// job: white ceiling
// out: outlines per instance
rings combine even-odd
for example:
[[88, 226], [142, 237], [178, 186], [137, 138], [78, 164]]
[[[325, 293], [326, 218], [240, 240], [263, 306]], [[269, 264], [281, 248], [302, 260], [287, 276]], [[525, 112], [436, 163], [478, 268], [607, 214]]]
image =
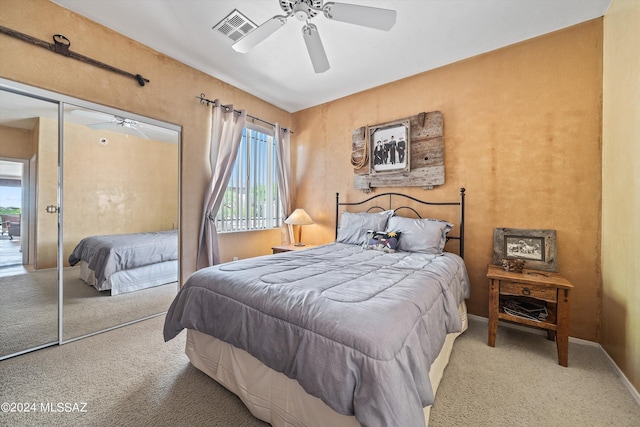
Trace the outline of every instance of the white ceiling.
[[[301, 33], [303, 23], [291, 18], [284, 27], [246, 54], [237, 53], [231, 47], [232, 41], [219, 34], [211, 28], [236, 8], [258, 26], [274, 16], [283, 14], [277, 0], [53, 0], [59, 4], [182, 62], [263, 99], [289, 112], [294, 112], [448, 64], [582, 22], [603, 16], [611, 0], [348, 0], [336, 1], [397, 10], [397, 22], [390, 32], [386, 32], [327, 19], [322, 14], [312, 19], [320, 33], [331, 67], [326, 73], [314, 74]], [[154, 81], [152, 68], [131, 70]], [[217, 96], [202, 89], [211, 100]]]

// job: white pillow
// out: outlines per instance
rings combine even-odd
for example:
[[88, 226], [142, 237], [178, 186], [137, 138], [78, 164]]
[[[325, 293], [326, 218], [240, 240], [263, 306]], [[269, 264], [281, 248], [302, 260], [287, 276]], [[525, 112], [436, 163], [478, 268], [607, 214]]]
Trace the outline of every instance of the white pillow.
[[372, 230], [377, 231], [385, 230], [388, 219], [393, 215], [393, 210], [373, 213], [364, 212], [358, 213], [342, 212], [336, 242], [343, 243], [362, 245], [367, 241], [367, 232]]
[[430, 254], [442, 254], [446, 241], [446, 234], [453, 228], [453, 224], [446, 221], [426, 218], [420, 219], [409, 218], [398, 216], [393, 216], [388, 220], [386, 231], [394, 231], [402, 233], [402, 237], [398, 243], [397, 250]]

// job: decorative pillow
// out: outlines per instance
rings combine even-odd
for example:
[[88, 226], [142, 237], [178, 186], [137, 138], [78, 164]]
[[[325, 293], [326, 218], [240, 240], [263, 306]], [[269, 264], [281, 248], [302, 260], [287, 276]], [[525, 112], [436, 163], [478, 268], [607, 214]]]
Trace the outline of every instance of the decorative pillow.
[[416, 219], [397, 216], [393, 216], [388, 221], [386, 231], [392, 230], [402, 234], [402, 239], [398, 245], [397, 250], [430, 254], [442, 254], [446, 241], [446, 234], [453, 228], [453, 224], [442, 220], [423, 218], [425, 219]]
[[379, 232], [371, 230], [367, 233], [367, 243], [362, 247], [365, 249], [377, 250], [382, 252], [391, 253], [395, 252], [400, 238], [401, 233], [393, 231], [387, 232]]
[[370, 230], [385, 230], [387, 221], [393, 214], [392, 210], [374, 213], [363, 212], [359, 213], [352, 213], [344, 211], [341, 216], [336, 242], [343, 243], [362, 245], [367, 242], [367, 232]]

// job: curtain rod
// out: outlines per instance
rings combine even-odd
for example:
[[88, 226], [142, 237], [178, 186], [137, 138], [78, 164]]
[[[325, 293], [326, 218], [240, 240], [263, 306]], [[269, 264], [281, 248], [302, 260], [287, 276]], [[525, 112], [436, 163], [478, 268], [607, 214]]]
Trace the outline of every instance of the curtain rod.
[[[214, 100], [207, 99], [205, 94], [203, 93], [195, 97], [200, 100], [200, 103], [207, 106], [215, 102]], [[276, 125], [272, 123], [260, 118], [247, 114], [245, 115], [253, 120], [260, 121], [273, 127]], [[286, 128], [282, 128], [283, 132], [295, 133], [287, 128]], [[221, 103], [221, 107], [224, 107], [228, 112], [230, 108], [228, 105], [222, 105]], [[234, 112], [239, 114], [241, 111], [233, 109]]]

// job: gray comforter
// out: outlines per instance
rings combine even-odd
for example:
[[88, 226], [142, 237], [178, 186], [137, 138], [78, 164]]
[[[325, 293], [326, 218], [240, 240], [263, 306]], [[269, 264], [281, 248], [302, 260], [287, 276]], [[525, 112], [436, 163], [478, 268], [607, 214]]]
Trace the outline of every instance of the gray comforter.
[[169, 230], [167, 231], [93, 236], [82, 239], [71, 253], [68, 260], [71, 266], [83, 261], [88, 263], [89, 268], [93, 270], [98, 284], [102, 283], [110, 275], [118, 271], [135, 268], [166, 261], [178, 260], [178, 247], [177, 230]]
[[245, 350], [271, 368], [297, 380], [308, 393], [318, 397], [337, 412], [354, 416], [364, 426], [424, 426], [423, 407], [433, 403], [434, 397], [428, 375], [430, 366], [442, 347], [446, 334], [462, 330], [458, 304], [469, 295], [469, 281], [462, 258], [452, 254], [440, 256], [402, 252], [389, 254], [340, 243], [334, 243], [309, 249], [227, 263], [197, 271], [187, 281], [171, 305], [165, 320], [164, 338], [169, 341], [184, 328], [194, 329], [213, 336]]

